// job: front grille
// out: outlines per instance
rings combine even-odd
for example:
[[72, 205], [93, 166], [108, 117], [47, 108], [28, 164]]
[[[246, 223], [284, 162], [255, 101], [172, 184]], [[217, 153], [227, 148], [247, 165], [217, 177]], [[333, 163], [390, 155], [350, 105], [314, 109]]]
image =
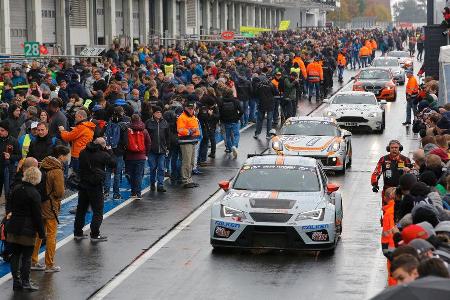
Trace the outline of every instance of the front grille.
[[283, 223], [288, 221], [292, 216], [292, 214], [272, 213], [250, 213], [250, 215], [254, 221], [259, 222], [268, 222]]
[[375, 95], [379, 95], [383, 89], [385, 87], [381, 86], [373, 86], [369, 85], [367, 86], [366, 84], [365, 89], [365, 91], [374, 93]]
[[357, 116], [344, 116], [337, 119], [337, 122], [352, 122], [365, 123], [369, 121], [363, 117]]
[[252, 208], [260, 208], [279, 209], [290, 209], [294, 206], [296, 201], [294, 200], [274, 199], [259, 199], [253, 198], [255, 199], [250, 199], [250, 204]]
[[317, 160], [320, 160], [322, 162], [323, 166], [335, 166], [336, 164], [335, 160], [333, 163], [332, 159], [331, 159], [327, 157], [311, 157], [314, 158]]

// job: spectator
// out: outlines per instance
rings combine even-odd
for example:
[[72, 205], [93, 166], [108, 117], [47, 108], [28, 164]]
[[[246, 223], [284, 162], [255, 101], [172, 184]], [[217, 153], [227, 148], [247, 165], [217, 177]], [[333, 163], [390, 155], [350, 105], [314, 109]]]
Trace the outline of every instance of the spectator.
[[131, 191], [131, 197], [137, 199], [141, 199], [142, 181], [146, 157], [151, 148], [151, 142], [149, 134], [145, 127], [145, 125], [137, 114], [132, 114], [131, 123], [127, 133], [128, 145], [125, 154], [125, 160], [126, 172], [130, 181]]
[[168, 143], [170, 139], [169, 125], [162, 115], [162, 109], [159, 107], [153, 107], [153, 117], [146, 122], [145, 126], [149, 134], [151, 141], [151, 146], [148, 154], [148, 158], [150, 170], [150, 185], [151, 191], [157, 190], [159, 192], [165, 192], [164, 183], [165, 160], [168, 149]]
[[49, 123], [49, 132], [50, 136], [54, 137], [59, 135], [60, 130], [59, 129], [61, 126], [67, 129], [68, 127], [67, 118], [63, 112], [62, 113], [61, 109], [64, 105], [62, 100], [59, 98], [55, 98], [50, 101], [49, 106], [49, 108], [48, 106], [50, 116]]
[[41, 210], [44, 228], [46, 236], [45, 266], [38, 263], [38, 257], [42, 241], [41, 239], [36, 239], [32, 259], [31, 270], [43, 270], [47, 273], [59, 272], [61, 268], [55, 264], [57, 230], [59, 221], [58, 217], [61, 209], [61, 202], [64, 196], [65, 191], [64, 182], [64, 163], [70, 158], [70, 149], [64, 146], [58, 146], [54, 148], [53, 155], [45, 157], [41, 164], [42, 173], [46, 175], [41, 177], [45, 182], [40, 182]]
[[37, 132], [38, 122], [31, 122], [29, 130], [26, 131], [30, 133], [25, 133], [25, 134], [19, 137], [18, 142], [19, 148], [21, 149], [21, 153], [22, 157], [23, 158], [27, 157], [31, 143], [36, 140]]
[[30, 167], [24, 171], [23, 175], [22, 182], [15, 187], [11, 195], [11, 202], [8, 206], [10, 209], [11, 215], [8, 223], [7, 232], [7, 242], [11, 244], [12, 251], [11, 264], [11, 271], [13, 279], [13, 290], [23, 290], [31, 292], [39, 289], [30, 282], [30, 277], [31, 259], [35, 242], [37, 236], [41, 239], [45, 239], [45, 233], [41, 213], [41, 198], [39, 193], [35, 186], [38, 185], [41, 179], [41, 173], [37, 167]]
[[11, 104], [8, 109], [8, 116], [7, 120], [9, 125], [9, 134], [13, 137], [17, 139], [19, 135], [20, 131], [20, 129], [24, 121], [24, 120], [21, 116], [22, 111], [21, 107], [15, 104]]
[[391, 265], [390, 269], [392, 276], [397, 282], [397, 284], [405, 284], [409, 283], [413, 281], [419, 277], [418, 269], [419, 265], [419, 261], [413, 256], [409, 254], [403, 254], [394, 259]]
[[254, 138], [257, 139], [261, 133], [262, 129], [262, 125], [264, 120], [267, 114], [266, 135], [266, 139], [270, 139], [270, 135], [269, 133], [272, 128], [273, 118], [274, 100], [274, 96], [276, 93], [274, 86], [270, 82], [267, 76], [268, 71], [267, 67], [263, 67], [261, 76], [253, 78], [253, 86], [256, 91], [255, 96], [259, 99], [258, 108], [258, 113]]
[[106, 149], [106, 141], [102, 138], [98, 138], [93, 142], [89, 143], [86, 148], [81, 151], [79, 161], [79, 165], [80, 181], [78, 195], [78, 202], [74, 226], [74, 236], [75, 240], [80, 240], [88, 238], [83, 232], [83, 228], [85, 224], [85, 218], [88, 208], [91, 207], [93, 215], [90, 227], [91, 231], [90, 236], [92, 242], [102, 242], [107, 240], [106, 236], [100, 234], [100, 228], [103, 218], [103, 209], [104, 205], [103, 190], [105, 175], [105, 167], [114, 168], [116, 164], [113, 158], [111, 151]]
[[241, 106], [238, 100], [233, 97], [233, 91], [228, 88], [224, 90], [223, 95], [222, 102], [219, 106], [220, 119], [224, 126], [225, 130], [225, 137], [226, 153], [233, 153], [233, 157], [237, 158], [238, 153], [237, 149], [239, 145], [240, 131], [239, 133], [240, 125], [239, 121], [243, 113]]
[[418, 272], [420, 277], [433, 276], [435, 276], [445, 278], [450, 278], [449, 271], [445, 264], [444, 265], [444, 261], [438, 258], [434, 257], [430, 258], [428, 258], [421, 261], [419, 266], [418, 267]]
[[79, 156], [81, 151], [85, 148], [88, 143], [92, 141], [94, 134], [95, 125], [92, 121], [87, 121], [87, 113], [83, 110], [79, 110], [75, 115], [75, 127], [70, 131], [65, 130], [64, 126], [59, 126], [61, 138], [64, 142], [72, 142], [71, 165], [72, 169], [77, 172], [79, 168]]
[[185, 106], [183, 112], [178, 118], [176, 122], [177, 127], [178, 139], [180, 145], [181, 155], [182, 155], [181, 176], [182, 183], [184, 188], [191, 188], [198, 187], [198, 184], [192, 181], [192, 171], [194, 167], [195, 161], [195, 146], [198, 142], [198, 138], [200, 135], [199, 123], [197, 119], [194, 114], [195, 108], [195, 102], [187, 102]]
[[51, 155], [56, 144], [56, 138], [53, 138], [49, 135], [48, 126], [46, 123], [41, 122], [37, 124], [36, 133], [37, 134], [35, 140], [31, 142], [29, 147], [28, 156], [36, 158], [41, 163], [44, 159], [44, 158]]
[[3, 191], [5, 195], [8, 196], [10, 191], [10, 185], [14, 177], [14, 169], [15, 163], [19, 161], [20, 155], [17, 139], [9, 135], [9, 125], [8, 121], [4, 120], [0, 122], [0, 170], [2, 170], [0, 173], [0, 196]]

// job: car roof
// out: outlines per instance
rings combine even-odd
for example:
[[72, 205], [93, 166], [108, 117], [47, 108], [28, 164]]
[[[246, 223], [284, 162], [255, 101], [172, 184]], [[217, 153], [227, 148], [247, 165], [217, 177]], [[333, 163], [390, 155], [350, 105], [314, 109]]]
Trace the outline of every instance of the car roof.
[[335, 122], [332, 118], [316, 116], [300, 116], [296, 117], [291, 117], [287, 120], [286, 121], [294, 122], [309, 121], [317, 121], [324, 122], [335, 123]]
[[379, 70], [381, 71], [388, 72], [390, 71], [384, 68], [378, 67], [368, 67], [366, 68], [361, 69], [361, 71], [360, 72], [368, 70], [368, 71], [375, 70]]
[[269, 155], [259, 155], [253, 156], [247, 159], [244, 164], [247, 165], [286, 165], [295, 166], [312, 167], [316, 167], [317, 163], [316, 159], [308, 157], [299, 156], [291, 155], [286, 156], [271, 154]]
[[377, 57], [373, 59], [376, 60], [391, 60], [395, 61], [393, 60], [397, 61], [398, 60], [394, 57]]

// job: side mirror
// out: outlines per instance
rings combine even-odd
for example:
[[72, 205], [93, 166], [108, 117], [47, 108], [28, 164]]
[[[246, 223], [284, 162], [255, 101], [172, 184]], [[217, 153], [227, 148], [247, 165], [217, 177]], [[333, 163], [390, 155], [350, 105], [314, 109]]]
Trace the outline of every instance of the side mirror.
[[330, 103], [331, 102], [330, 99], [326, 98], [325, 99], [324, 98], [322, 102], [325, 103]]
[[277, 135], [276, 130], [277, 129], [272, 129], [269, 131], [269, 135], [272, 136], [276, 136]]
[[221, 181], [219, 183], [219, 187], [225, 191], [228, 191], [230, 186], [230, 182], [226, 180]]
[[381, 100], [380, 103], [380, 105], [386, 105], [387, 103], [387, 101], [385, 100]]
[[340, 186], [339, 188], [339, 185], [332, 183], [328, 183], [327, 186], [327, 193], [330, 194], [339, 190]]

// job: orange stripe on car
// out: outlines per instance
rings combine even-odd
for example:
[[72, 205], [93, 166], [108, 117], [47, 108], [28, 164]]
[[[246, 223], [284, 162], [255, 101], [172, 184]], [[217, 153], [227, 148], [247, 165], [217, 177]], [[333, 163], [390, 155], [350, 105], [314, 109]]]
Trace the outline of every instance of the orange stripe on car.
[[272, 191], [270, 195], [270, 199], [277, 199], [279, 194], [279, 192], [277, 191]]
[[296, 146], [292, 146], [285, 144], [284, 147], [289, 150], [300, 151], [322, 151], [330, 146], [335, 140], [338, 141], [339, 139], [340, 138], [334, 137], [321, 147], [312, 147]]
[[276, 160], [275, 164], [278, 165], [284, 165], [285, 158], [283, 157], [285, 156], [279, 155]]

